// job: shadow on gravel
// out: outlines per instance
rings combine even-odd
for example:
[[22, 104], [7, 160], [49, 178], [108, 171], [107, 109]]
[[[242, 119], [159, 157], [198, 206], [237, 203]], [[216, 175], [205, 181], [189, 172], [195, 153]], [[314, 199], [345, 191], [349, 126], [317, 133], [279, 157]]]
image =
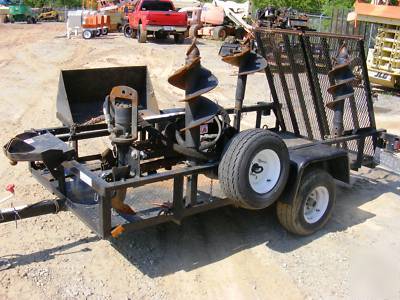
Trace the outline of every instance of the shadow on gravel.
[[[300, 237], [286, 232], [276, 218], [274, 206], [261, 211], [252, 211], [230, 207], [225, 207], [190, 217], [184, 220], [181, 226], [169, 223], [126, 234], [117, 239], [110, 241], [112, 246], [144, 274], [152, 278], [159, 277], [181, 271], [190, 271], [224, 259], [244, 250], [263, 245], [274, 251], [285, 253], [290, 252], [315, 240], [326, 234], [344, 231], [375, 216], [359, 207], [385, 193], [393, 193], [400, 195], [399, 181], [397, 176], [385, 171], [380, 171], [380, 177], [372, 179], [368, 174], [352, 176], [353, 186], [338, 186], [337, 203], [332, 219], [324, 228], [312, 236]], [[91, 250], [87, 247], [76, 251], [66, 251], [80, 245], [97, 241], [99, 239], [93, 236], [45, 250], [23, 255], [18, 254], [2, 257], [14, 266], [28, 265], [34, 262], [41, 262], [53, 259], [55, 256]]]
[[274, 207], [261, 211], [250, 211], [227, 207], [208, 212], [185, 219], [182, 225], [166, 224], [127, 234], [119, 239], [112, 242], [113, 247], [142, 272], [151, 277], [159, 277], [183, 270], [190, 271], [226, 258], [240, 251], [264, 244], [267, 247], [274, 251], [286, 253], [303, 246], [328, 233], [335, 232], [340, 232], [376, 216], [359, 208], [363, 204], [376, 198], [384, 193], [392, 192], [398, 194], [398, 179], [385, 172], [383, 176], [375, 180], [359, 175], [353, 178], [353, 187], [338, 187], [337, 204], [331, 220], [324, 229], [309, 237], [300, 237], [287, 233], [280, 225], [275, 215]]
[[21, 254], [15, 254], [1, 257], [2, 259], [6, 259], [11, 266], [11, 268], [15, 266], [19, 266], [28, 265], [35, 262], [44, 262], [55, 258], [55, 256], [65, 255], [73, 253], [82, 252], [87, 252], [92, 250], [86, 247], [77, 251], [71, 251], [65, 252], [68, 250], [77, 246], [97, 241], [100, 239], [95, 236], [92, 237], [84, 238], [73, 242], [52, 248], [31, 253], [27, 254], [19, 255]]

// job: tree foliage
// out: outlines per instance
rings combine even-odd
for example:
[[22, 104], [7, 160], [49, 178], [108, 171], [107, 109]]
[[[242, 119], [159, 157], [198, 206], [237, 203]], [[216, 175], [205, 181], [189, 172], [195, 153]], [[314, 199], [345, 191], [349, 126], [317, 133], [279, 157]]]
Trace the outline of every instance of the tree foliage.
[[283, 7], [296, 9], [303, 12], [314, 13], [324, 13], [330, 15], [334, 8], [350, 8], [354, 5], [354, 0], [293, 0], [253, 0], [255, 7], [259, 8], [260, 7], [265, 7], [270, 5], [276, 7]]
[[44, 6], [49, 7], [65, 7], [63, 6], [76, 8], [81, 7], [82, 3], [81, 0], [24, 0], [24, 3], [32, 7], [36, 7], [39, 8]]
[[[296, 9], [303, 12], [314, 13], [324, 13], [329, 16], [334, 8], [350, 8], [354, 5], [354, 0], [253, 0], [254, 6], [257, 8], [269, 6], [292, 8]], [[23, 0], [28, 5], [34, 7], [42, 7], [44, 6], [61, 7], [65, 6], [70, 7], [81, 7], [81, 0]], [[238, 2], [242, 2], [245, 0], [235, 0]], [[202, 0], [205, 1], [212, 1], [210, 0]]]

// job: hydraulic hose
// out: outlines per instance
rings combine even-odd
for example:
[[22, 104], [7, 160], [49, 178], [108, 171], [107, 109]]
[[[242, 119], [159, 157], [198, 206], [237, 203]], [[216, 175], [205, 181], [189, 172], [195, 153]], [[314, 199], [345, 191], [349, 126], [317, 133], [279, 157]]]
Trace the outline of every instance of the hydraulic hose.
[[[199, 150], [202, 151], [207, 149], [215, 145], [218, 141], [221, 136], [222, 132], [222, 126], [217, 116], [213, 118], [217, 124], [218, 128], [218, 132], [216, 136], [213, 141], [203, 143], [200, 145]], [[176, 130], [175, 135], [177, 141], [180, 146], [185, 146], [185, 142], [182, 137], [178, 130]]]
[[215, 145], [218, 141], [221, 136], [222, 132], [222, 126], [218, 117], [216, 117], [218, 116], [214, 117], [215, 122], [216, 122], [218, 127], [218, 131], [217, 135], [212, 141], [208, 142], [202, 143], [199, 148], [200, 151], [205, 150]]

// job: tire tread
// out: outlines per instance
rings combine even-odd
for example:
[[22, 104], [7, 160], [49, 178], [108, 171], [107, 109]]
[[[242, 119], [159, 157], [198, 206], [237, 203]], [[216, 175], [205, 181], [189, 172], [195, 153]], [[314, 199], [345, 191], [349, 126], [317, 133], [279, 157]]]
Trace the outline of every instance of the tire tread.
[[[334, 182], [332, 177], [329, 173], [324, 170], [320, 169], [313, 169], [308, 172], [304, 174], [299, 189], [298, 194], [295, 198], [291, 203], [285, 203], [277, 200], [276, 210], [278, 219], [282, 226], [287, 230], [292, 233], [305, 236], [310, 234], [324, 226], [329, 219], [333, 209], [330, 210], [325, 218], [327, 218], [312, 232], [304, 228], [298, 220], [298, 215], [300, 207], [301, 209], [302, 195], [305, 192], [301, 189], [307, 183], [318, 180], [327, 176], [327, 180], [334, 185]], [[335, 192], [332, 196], [332, 201], [335, 202]]]
[[242, 149], [247, 147], [248, 144], [254, 142], [254, 140], [261, 136], [270, 135], [270, 136], [279, 137], [276, 133], [262, 129], [248, 129], [250, 130], [245, 130], [237, 134], [232, 140], [222, 157], [222, 159], [219, 165], [219, 178], [222, 184], [221, 185], [224, 194], [233, 201], [235, 206], [248, 208], [242, 200], [243, 196], [239, 190], [240, 170], [238, 166], [244, 153]]

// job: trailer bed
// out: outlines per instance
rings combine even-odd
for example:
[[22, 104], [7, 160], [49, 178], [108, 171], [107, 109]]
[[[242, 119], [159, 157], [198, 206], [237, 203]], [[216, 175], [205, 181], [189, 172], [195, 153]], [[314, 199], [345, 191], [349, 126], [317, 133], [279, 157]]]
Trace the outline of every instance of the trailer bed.
[[[121, 214], [112, 209], [110, 224], [104, 224], [106, 218], [101, 215], [102, 211], [111, 209], [110, 203], [105, 203], [94, 189], [86, 183], [87, 179], [76, 176], [80, 171], [71, 167], [72, 172], [67, 170], [65, 184], [65, 198], [60, 192], [57, 182], [46, 169], [42, 170], [30, 169], [33, 175], [45, 186], [55, 194], [65, 199], [67, 208], [75, 214], [94, 231], [100, 235], [104, 234], [103, 228], [109, 227], [113, 229], [123, 226], [124, 231], [137, 230], [149, 226], [172, 221], [178, 223], [185, 217], [212, 209], [233, 204], [230, 200], [226, 198], [221, 190], [217, 181], [204, 176], [199, 176], [196, 204], [193, 205], [184, 200], [184, 204], [181, 208], [181, 215], [176, 216], [176, 209], [173, 205], [176, 194], [184, 193], [184, 176], [179, 176], [179, 170], [184, 168], [179, 164], [170, 171], [162, 170], [157, 174], [145, 176], [150, 185], [128, 188], [125, 203], [131, 206], [136, 211], [135, 215]], [[299, 137], [290, 132], [276, 132], [284, 141], [288, 148], [291, 162], [298, 165], [300, 161], [316, 160], [320, 155], [324, 160], [341, 156], [348, 155], [343, 149], [331, 147], [303, 137]], [[90, 172], [92, 176], [98, 177], [101, 173], [99, 160], [81, 163], [82, 168]], [[174, 176], [162, 178], [153, 181], [150, 177], [162, 176], [166, 173], [174, 173]], [[215, 168], [219, 164], [215, 163], [208, 166], [204, 170]]]

